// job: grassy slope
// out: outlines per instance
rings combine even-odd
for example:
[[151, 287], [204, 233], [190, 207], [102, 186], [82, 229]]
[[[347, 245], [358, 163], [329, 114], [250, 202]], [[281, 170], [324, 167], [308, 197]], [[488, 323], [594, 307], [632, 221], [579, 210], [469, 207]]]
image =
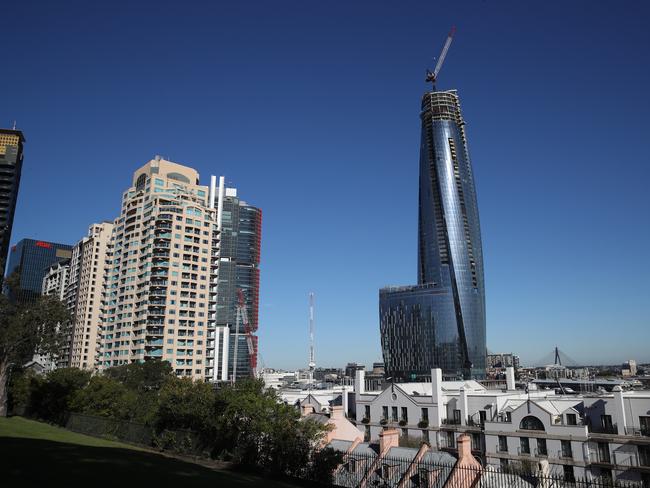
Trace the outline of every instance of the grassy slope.
[[180, 488], [197, 486], [240, 487], [263, 486], [267, 488], [291, 488], [290, 484], [265, 480], [245, 474], [220, 471], [170, 458], [128, 445], [78, 434], [53, 426], [18, 417], [0, 418], [0, 485], [9, 487], [18, 486], [61, 486], [65, 485], [74, 486], [82, 482], [92, 482], [96, 485], [133, 486], [144, 483], [153, 486], [176, 486]]

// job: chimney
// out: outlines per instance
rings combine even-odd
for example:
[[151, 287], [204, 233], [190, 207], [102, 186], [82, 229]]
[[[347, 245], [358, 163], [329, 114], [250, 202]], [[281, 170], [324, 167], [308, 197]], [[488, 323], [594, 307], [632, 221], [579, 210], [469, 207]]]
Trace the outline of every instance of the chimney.
[[355, 376], [355, 383], [354, 387], [357, 400], [360, 395], [365, 393], [365, 371], [361, 369], [357, 369]]
[[477, 462], [471, 452], [471, 439], [469, 435], [464, 433], [457, 438], [458, 460], [458, 464], [462, 466], [471, 465], [475, 464]]
[[625, 412], [623, 395], [623, 391], [621, 387], [617, 385], [613, 389], [616, 418], [617, 431], [619, 435], [625, 435], [625, 431], [626, 417]]
[[348, 387], [344, 385], [342, 393], [342, 397], [343, 415], [347, 417], [349, 413], [349, 404]]
[[506, 386], [507, 390], [511, 391], [516, 389], [515, 380], [515, 372], [513, 367], [507, 367], [506, 370]]
[[431, 370], [432, 384], [432, 402], [435, 406], [433, 410], [433, 414], [431, 417], [433, 427], [440, 427], [442, 422], [442, 412], [444, 408], [442, 393], [442, 371], [439, 367]]
[[461, 421], [461, 425], [467, 425], [468, 415], [468, 404], [467, 391], [463, 385], [460, 389], [460, 405]]
[[314, 406], [310, 404], [305, 404], [301, 406], [301, 416], [306, 416], [312, 413], [314, 413]]
[[399, 446], [399, 431], [396, 429], [385, 429], [379, 434], [380, 450], [380, 455], [384, 454], [391, 448]]
[[334, 405], [330, 407], [330, 418], [333, 419], [343, 419], [344, 417], [344, 410], [343, 406], [338, 405]]

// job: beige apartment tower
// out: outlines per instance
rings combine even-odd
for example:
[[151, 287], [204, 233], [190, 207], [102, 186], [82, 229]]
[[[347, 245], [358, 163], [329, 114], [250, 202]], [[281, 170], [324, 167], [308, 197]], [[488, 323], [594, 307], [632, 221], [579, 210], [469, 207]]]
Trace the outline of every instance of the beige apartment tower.
[[89, 370], [98, 370], [98, 362], [102, 323], [102, 301], [104, 290], [105, 267], [107, 256], [110, 250], [113, 224], [109, 222], [91, 225], [87, 236], [75, 245], [70, 263], [70, 276], [66, 294], [66, 301], [72, 316], [69, 341], [70, 345], [69, 358], [69, 366]]
[[123, 193], [120, 217], [114, 223], [111, 254], [107, 258], [100, 364], [101, 368], [158, 359], [169, 361], [177, 375], [201, 380], [205, 377], [210, 295], [211, 261], [211, 246], [218, 241], [215, 218], [216, 210], [210, 207], [210, 188], [199, 184], [199, 175], [195, 170], [157, 157], [136, 171], [133, 176], [132, 186]]

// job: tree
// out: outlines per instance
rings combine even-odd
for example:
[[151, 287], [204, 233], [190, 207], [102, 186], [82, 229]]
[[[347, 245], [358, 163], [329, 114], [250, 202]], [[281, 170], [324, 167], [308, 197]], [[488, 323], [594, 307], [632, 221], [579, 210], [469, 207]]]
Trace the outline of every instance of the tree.
[[125, 385], [111, 378], [104, 376], [94, 376], [86, 386], [78, 390], [73, 394], [68, 406], [70, 411], [99, 416], [120, 420], [131, 420], [137, 408], [139, 408], [138, 396], [136, 392], [127, 388]]
[[[30, 359], [35, 353], [55, 355], [60, 352], [63, 335], [59, 330], [59, 325], [69, 322], [69, 315], [64, 305], [57, 298], [49, 296], [37, 297], [33, 303], [26, 303], [13, 301], [3, 294], [0, 298], [0, 416], [7, 416], [7, 385], [12, 367], [20, 366]], [[17, 290], [18, 275], [12, 275], [5, 281], [9, 290]]]
[[91, 372], [75, 368], [61, 368], [48, 373], [43, 380], [37, 383], [31, 393], [28, 410], [30, 414], [34, 415], [41, 419], [60, 424], [65, 424], [65, 415], [70, 409], [71, 402], [77, 393], [87, 385], [91, 376]]

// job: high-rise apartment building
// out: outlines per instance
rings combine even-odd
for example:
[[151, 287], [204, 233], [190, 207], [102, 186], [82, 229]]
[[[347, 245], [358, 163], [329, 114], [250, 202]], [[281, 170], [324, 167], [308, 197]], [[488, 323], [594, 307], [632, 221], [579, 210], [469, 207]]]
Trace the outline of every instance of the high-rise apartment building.
[[0, 129], [0, 285], [4, 273], [8, 254], [15, 210], [21, 174], [23, 158], [23, 144], [25, 140], [21, 131], [5, 129]]
[[26, 303], [33, 302], [42, 292], [43, 280], [51, 265], [71, 258], [72, 246], [68, 245], [30, 239], [23, 239], [11, 248], [7, 276], [18, 273], [18, 289], [12, 291], [12, 299]]
[[98, 357], [101, 337], [105, 270], [106, 259], [111, 249], [111, 243], [113, 224], [108, 222], [91, 225], [87, 236], [82, 239], [74, 246], [69, 266], [69, 278], [64, 300], [71, 314], [71, 322], [67, 327], [68, 338], [66, 342], [69, 346], [61, 355], [59, 363], [65, 363], [70, 367], [92, 370], [99, 368]]
[[42, 294], [44, 296], [52, 296], [56, 297], [63, 302], [65, 301], [66, 290], [68, 289], [69, 280], [70, 260], [64, 260], [55, 263], [48, 268], [43, 279]]
[[458, 94], [455, 90], [439, 91], [434, 89], [423, 96], [421, 115], [421, 144], [419, 176], [418, 277], [418, 284], [413, 286], [383, 288], [380, 292], [380, 325], [382, 348], [387, 376], [406, 381], [427, 377], [432, 368], [441, 368], [446, 377], [482, 378], [485, 374], [486, 347], [485, 307], [482, 250], [477, 201], [465, 130]]
[[[236, 329], [237, 314], [232, 315], [240, 288], [245, 298], [249, 320], [257, 328], [259, 277], [259, 220], [253, 219], [247, 205], [238, 199], [234, 189], [226, 189], [223, 177], [218, 187], [214, 176], [209, 186], [199, 184], [199, 174], [193, 169], [156, 157], [134, 173], [132, 186], [123, 193], [121, 216], [114, 221], [110, 251], [107, 256], [99, 364], [101, 368], [151, 360], [168, 360], [177, 375], [212, 381], [230, 381], [233, 377], [235, 348], [247, 354], [251, 342], [256, 348], [256, 338]], [[256, 259], [251, 258], [246, 246], [257, 247]], [[242, 365], [235, 374], [238, 378], [250, 372]], [[250, 236], [257, 224], [257, 237]]]

